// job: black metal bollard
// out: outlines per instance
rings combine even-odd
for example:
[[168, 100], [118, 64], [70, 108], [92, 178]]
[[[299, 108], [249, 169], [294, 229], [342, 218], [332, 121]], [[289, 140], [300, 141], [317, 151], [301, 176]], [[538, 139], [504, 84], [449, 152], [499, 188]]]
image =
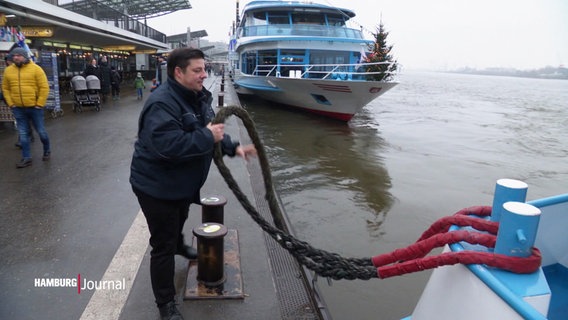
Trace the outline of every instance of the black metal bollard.
[[224, 207], [227, 202], [226, 198], [222, 196], [209, 196], [201, 199], [202, 211], [202, 223], [206, 223], [211, 222], [215, 223], [224, 224]]
[[223, 81], [220, 85], [220, 92], [224, 92], [224, 83]]
[[228, 231], [228, 230], [224, 225], [216, 223], [204, 223], [192, 230], [197, 239], [198, 255], [197, 280], [207, 287], [211, 288], [218, 287], [224, 283], [226, 279], [224, 271], [224, 238]]
[[224, 93], [219, 93], [218, 96], [218, 107], [223, 107], [224, 105]]

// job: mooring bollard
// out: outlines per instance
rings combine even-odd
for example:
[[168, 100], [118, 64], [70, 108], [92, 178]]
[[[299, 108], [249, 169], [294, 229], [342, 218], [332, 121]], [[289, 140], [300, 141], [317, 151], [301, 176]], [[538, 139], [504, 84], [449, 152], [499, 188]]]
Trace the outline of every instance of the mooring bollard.
[[510, 179], [499, 179], [496, 183], [495, 191], [493, 201], [491, 217], [490, 221], [500, 222], [501, 213], [503, 212], [503, 204], [510, 201], [522, 202], [526, 202], [526, 197], [528, 186], [526, 183], [518, 180]]
[[224, 105], [224, 93], [219, 93], [218, 96], [218, 107], [223, 107]]
[[224, 263], [224, 238], [228, 231], [228, 230], [224, 225], [216, 223], [204, 223], [192, 230], [197, 239], [198, 254], [197, 273], [197, 280], [207, 287], [213, 288], [221, 285], [225, 282]]
[[194, 242], [197, 246], [198, 256], [197, 260], [190, 260], [189, 265], [184, 299], [244, 299], [240, 261], [239, 244], [237, 230], [227, 228], [224, 224], [224, 208], [227, 203], [227, 199], [219, 195], [208, 195], [200, 199], [202, 208], [202, 224], [193, 229]]
[[526, 203], [516, 202], [507, 202], [503, 204], [503, 208], [494, 252], [498, 254], [503, 254], [508, 256], [523, 257], [529, 257], [532, 253], [532, 248], [534, 245], [541, 213], [540, 209]]
[[213, 223], [224, 224], [224, 207], [228, 201], [222, 196], [218, 196], [214, 195], [216, 196], [211, 196], [205, 197], [201, 199], [202, 211], [202, 223], [207, 223], [211, 222]]

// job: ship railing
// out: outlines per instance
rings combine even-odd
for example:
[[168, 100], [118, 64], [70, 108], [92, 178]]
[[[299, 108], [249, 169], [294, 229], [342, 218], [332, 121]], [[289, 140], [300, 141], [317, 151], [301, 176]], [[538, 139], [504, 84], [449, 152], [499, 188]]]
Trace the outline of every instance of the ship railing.
[[341, 64], [314, 64], [304, 65], [300, 64], [280, 65], [257, 65], [252, 74], [256, 76], [275, 77], [301, 78], [343, 80], [376, 80], [377, 76], [384, 75], [389, 75], [389, 79], [397, 73], [390, 70], [392, 65], [396, 62], [373, 62], [371, 63]]
[[364, 39], [361, 30], [344, 26], [331, 26], [308, 24], [271, 24], [269, 25], [264, 25], [241, 27], [238, 32], [240, 37], [265, 36], [309, 36], [342, 38], [357, 39]]

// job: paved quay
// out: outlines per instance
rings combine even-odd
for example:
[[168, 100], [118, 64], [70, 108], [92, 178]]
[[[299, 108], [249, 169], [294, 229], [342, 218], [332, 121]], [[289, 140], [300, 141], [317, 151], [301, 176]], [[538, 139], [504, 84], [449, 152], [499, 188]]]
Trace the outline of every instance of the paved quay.
[[[86, 107], [82, 113], [72, 113], [71, 96], [63, 97], [64, 116], [46, 120], [46, 127], [52, 143], [51, 161], [41, 162], [41, 143], [37, 137], [32, 146], [33, 166], [17, 170], [15, 165], [22, 155], [14, 145], [17, 135], [9, 123], [0, 123], [1, 176], [0, 181], [0, 255], [0, 319], [159, 319], [150, 286], [148, 233], [146, 223], [128, 182], [130, 160], [136, 133], [138, 116], [142, 105], [131, 88], [124, 88], [120, 100], [104, 102], [101, 112]], [[176, 280], [179, 308], [186, 319], [318, 319], [323, 316], [315, 309], [322, 309], [325, 317], [329, 318], [321, 301], [313, 299], [303, 271], [289, 254], [259, 228], [235, 198], [213, 163], [209, 177], [202, 191], [202, 196], [223, 196], [228, 200], [224, 210], [224, 225], [238, 237], [242, 298], [183, 300], [188, 271], [188, 261], [176, 255]], [[225, 162], [246, 195], [268, 218], [258, 160], [245, 161], [239, 158], [224, 158]], [[248, 136], [239, 118], [231, 117], [226, 121], [226, 131], [236, 140], [248, 144]], [[184, 232], [189, 239], [193, 228], [201, 223], [201, 206], [192, 205]], [[214, 93], [213, 105], [217, 107], [221, 78], [214, 76], [206, 79], [205, 86]], [[238, 100], [229, 83], [225, 83], [224, 105], [237, 105]]]

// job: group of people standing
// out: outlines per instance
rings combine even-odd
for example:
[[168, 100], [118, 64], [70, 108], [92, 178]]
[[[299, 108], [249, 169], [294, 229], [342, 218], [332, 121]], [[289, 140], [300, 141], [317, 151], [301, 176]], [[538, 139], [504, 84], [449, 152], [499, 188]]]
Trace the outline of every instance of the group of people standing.
[[120, 74], [114, 66], [109, 66], [109, 64], [107, 56], [102, 56], [99, 60], [92, 58], [90, 62], [87, 66], [84, 73], [85, 77], [92, 75], [96, 76], [100, 80], [101, 86], [101, 93], [103, 101], [105, 101], [108, 94], [111, 93], [113, 100], [118, 100], [120, 97], [120, 83], [122, 82], [122, 78]]

